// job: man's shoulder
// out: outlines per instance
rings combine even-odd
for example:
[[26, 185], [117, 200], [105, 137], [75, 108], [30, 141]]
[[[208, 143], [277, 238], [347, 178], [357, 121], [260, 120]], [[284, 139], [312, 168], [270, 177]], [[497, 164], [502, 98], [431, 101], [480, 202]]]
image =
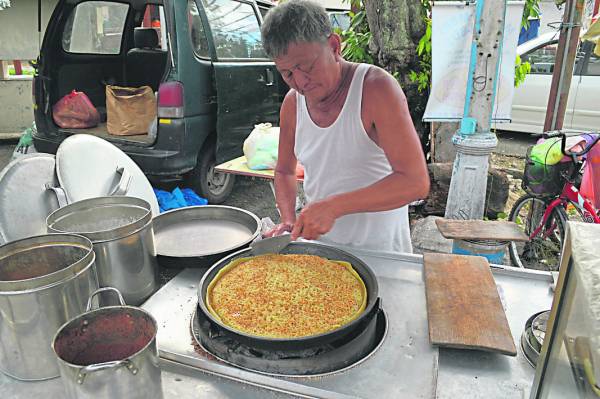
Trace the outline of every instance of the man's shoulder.
[[383, 69], [377, 66], [373, 65], [368, 65], [368, 69], [365, 75], [363, 87], [364, 91], [380, 93], [383, 89], [383, 92], [388, 91], [385, 89], [394, 88], [399, 88], [398, 84], [394, 77], [389, 73]]
[[363, 108], [368, 114], [373, 115], [381, 113], [388, 105], [394, 103], [399, 98], [405, 98], [404, 94], [398, 82], [390, 73], [379, 67], [371, 65], [366, 73], [363, 85]]
[[286, 94], [283, 100], [283, 105], [289, 105], [287, 106], [295, 105], [297, 101], [297, 91], [294, 89], [290, 88], [288, 92]]

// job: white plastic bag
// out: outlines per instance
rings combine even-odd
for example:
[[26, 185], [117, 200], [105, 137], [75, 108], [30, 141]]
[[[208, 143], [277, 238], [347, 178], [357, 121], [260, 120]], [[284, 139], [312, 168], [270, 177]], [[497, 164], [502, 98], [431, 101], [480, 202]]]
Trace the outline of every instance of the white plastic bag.
[[272, 127], [271, 123], [262, 123], [255, 126], [253, 130], [244, 142], [243, 149], [244, 154], [247, 160], [247, 164], [250, 169], [257, 170], [274, 169], [277, 161], [279, 137], [279, 127]]

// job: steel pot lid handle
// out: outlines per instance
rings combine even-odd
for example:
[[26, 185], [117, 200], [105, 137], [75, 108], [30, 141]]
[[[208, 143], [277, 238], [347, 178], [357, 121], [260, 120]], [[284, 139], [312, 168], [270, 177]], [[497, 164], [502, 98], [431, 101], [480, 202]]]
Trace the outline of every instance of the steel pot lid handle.
[[50, 190], [54, 192], [56, 196], [58, 202], [59, 208], [61, 208], [69, 204], [68, 203], [68, 202], [66, 194], [64, 190], [60, 187], [53, 187], [50, 183], [46, 183], [43, 187], [47, 190]]
[[113, 287], [104, 287], [96, 290], [91, 294], [88, 300], [86, 308], [86, 312], [92, 311], [93, 303], [92, 301], [95, 296], [104, 292], [106, 292], [110, 291], [116, 294], [118, 298], [120, 305], [125, 306], [126, 304], [120, 291]]
[[125, 195], [129, 188], [132, 178], [131, 174], [123, 167], [118, 167], [115, 172], [121, 176], [118, 184], [115, 187], [109, 194], [109, 196], [121, 195]]
[[86, 366], [79, 370], [77, 377], [77, 384], [83, 384], [87, 374], [110, 369], [115, 369], [120, 367], [124, 367], [130, 371], [134, 375], [138, 375], [139, 369], [128, 359], [124, 359], [126, 360], [121, 360], [102, 363], [94, 364]]

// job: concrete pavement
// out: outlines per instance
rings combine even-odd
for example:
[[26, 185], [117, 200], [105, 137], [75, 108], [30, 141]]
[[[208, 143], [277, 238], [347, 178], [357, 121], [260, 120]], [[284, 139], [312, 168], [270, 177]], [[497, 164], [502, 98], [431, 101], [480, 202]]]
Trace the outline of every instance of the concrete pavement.
[[0, 141], [0, 170], [4, 168], [9, 162], [11, 158], [13, 151], [16, 146], [16, 142], [12, 141]]

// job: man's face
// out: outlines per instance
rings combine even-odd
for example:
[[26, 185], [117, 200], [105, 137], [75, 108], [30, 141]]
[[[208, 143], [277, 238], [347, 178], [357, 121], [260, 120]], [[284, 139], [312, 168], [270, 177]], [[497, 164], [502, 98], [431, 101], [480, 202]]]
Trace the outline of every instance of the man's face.
[[324, 98], [334, 90], [337, 83], [337, 76], [339, 69], [335, 48], [332, 48], [331, 41], [330, 39], [325, 43], [314, 42], [306, 43], [296, 43], [290, 44], [285, 55], [282, 55], [274, 59], [276, 65], [284, 80], [289, 86], [308, 98], [314, 100], [320, 100]]

